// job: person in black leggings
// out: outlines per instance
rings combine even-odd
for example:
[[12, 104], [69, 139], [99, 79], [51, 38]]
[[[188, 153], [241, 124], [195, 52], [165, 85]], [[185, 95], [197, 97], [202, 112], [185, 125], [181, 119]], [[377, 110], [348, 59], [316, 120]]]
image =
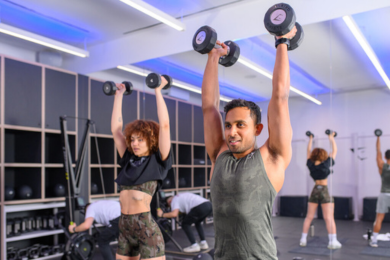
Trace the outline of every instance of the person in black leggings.
[[[179, 212], [186, 214], [182, 222], [181, 226], [188, 238], [191, 244], [192, 245], [183, 249], [184, 252], [198, 252], [202, 249], [204, 250], [209, 248], [207, 243], [201, 223], [208, 216], [212, 213], [212, 206], [210, 201], [198, 195], [191, 193], [181, 193], [177, 195], [169, 197], [166, 200], [172, 211], [163, 213], [161, 209], [158, 209], [157, 213], [159, 217], [170, 218], [174, 218], [178, 216]], [[195, 224], [198, 233], [201, 240], [199, 244], [196, 241], [193, 233], [191, 229], [191, 224]]]

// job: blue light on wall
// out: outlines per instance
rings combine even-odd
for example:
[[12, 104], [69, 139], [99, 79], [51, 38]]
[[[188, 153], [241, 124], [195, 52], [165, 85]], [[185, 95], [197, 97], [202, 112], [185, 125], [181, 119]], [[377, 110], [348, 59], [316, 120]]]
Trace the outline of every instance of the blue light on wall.
[[0, 14], [1, 22], [15, 27], [53, 39], [59, 41], [69, 44], [74, 45], [82, 46], [86, 38], [90, 36], [88, 31], [73, 25], [67, 24], [54, 18], [53, 18], [16, 4], [10, 1], [2, 0], [0, 3]]

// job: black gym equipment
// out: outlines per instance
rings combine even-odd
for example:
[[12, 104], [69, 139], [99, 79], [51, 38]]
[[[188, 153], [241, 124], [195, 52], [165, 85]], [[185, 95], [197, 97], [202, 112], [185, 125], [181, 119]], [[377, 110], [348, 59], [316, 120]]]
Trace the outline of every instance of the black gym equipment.
[[56, 184], [53, 189], [53, 193], [55, 197], [64, 197], [66, 193], [65, 186], [61, 184]]
[[31, 187], [27, 185], [24, 185], [20, 186], [17, 190], [17, 194], [19, 199], [30, 199], [32, 197], [33, 193], [33, 191]]
[[207, 253], [213, 258], [211, 259], [214, 259], [214, 255], [215, 249], [214, 248], [212, 249]]
[[[202, 54], [209, 53], [212, 49], [217, 48], [222, 48], [220, 45], [216, 44], [217, 40], [217, 34], [215, 30], [209, 26], [203, 26], [198, 29], [194, 35], [192, 42], [193, 48], [196, 51]], [[236, 63], [240, 55], [240, 48], [235, 42], [231, 41], [225, 41], [224, 43], [228, 46], [227, 56], [222, 56], [219, 60], [219, 64], [226, 67], [230, 67]]]
[[91, 194], [97, 194], [99, 189], [98, 190], [98, 185], [95, 183], [91, 183]]
[[35, 219], [35, 230], [41, 230], [42, 228], [42, 217], [40, 216], [36, 216]]
[[13, 247], [8, 247], [7, 250], [7, 260], [16, 260], [17, 258], [17, 249]]
[[335, 134], [334, 136], [335, 138], [337, 136], [337, 132], [333, 131], [334, 130], [327, 129], [325, 132], [326, 135], [329, 135], [333, 133]]
[[[183, 252], [183, 249], [179, 244], [172, 236], [173, 235], [171, 219], [155, 217], [152, 214], [152, 216], [158, 225], [162, 233], [164, 240], [165, 243], [172, 241], [176, 247], [177, 247], [180, 252]], [[168, 212], [169, 207], [166, 201], [165, 192], [161, 191], [157, 191], [155, 197], [156, 195], [156, 200], [157, 208], [159, 208], [164, 212]]]
[[296, 22], [296, 17], [295, 13], [293, 9], [290, 5], [284, 3], [276, 4], [269, 8], [265, 15], [264, 19], [264, 23], [265, 27], [269, 33], [275, 36], [281, 36], [285, 35], [290, 32], [293, 28]]
[[380, 129], [376, 129], [374, 132], [375, 136], [379, 137], [380, 136], [382, 135], [382, 130]]
[[183, 177], [182, 176], [179, 180], [179, 187], [186, 187], [187, 183], [185, 178]]
[[264, 19], [264, 23], [265, 27], [270, 34], [276, 36], [281, 36], [285, 35], [290, 32], [295, 25], [297, 30], [296, 34], [290, 41], [290, 45], [287, 50], [293, 50], [300, 46], [304, 38], [304, 33], [302, 28], [300, 24], [296, 22], [296, 17], [295, 13], [293, 9], [290, 5], [284, 3], [274, 4], [271, 8], [269, 8], [265, 15]]
[[314, 139], [314, 135], [311, 131], [307, 131], [306, 134], [306, 136], [310, 137], [311, 135]]
[[34, 245], [28, 248], [27, 249], [28, 258], [30, 259], [34, 259], [39, 257], [40, 246], [38, 245]]
[[201, 253], [197, 254], [197, 255], [193, 257], [193, 260], [213, 260], [213, 258], [210, 254], [206, 253]]
[[14, 223], [13, 219], [7, 219], [6, 224], [6, 237], [9, 238], [7, 237], [12, 237], [13, 235], [13, 227]]
[[8, 186], [5, 186], [4, 192], [4, 196], [5, 200], [10, 200], [14, 199], [15, 196], [15, 192], [13, 188]]
[[17, 236], [21, 235], [21, 222], [22, 222], [20, 218], [15, 218], [13, 222], [14, 222], [13, 225], [13, 230], [12, 232], [13, 236]]
[[163, 183], [162, 187], [163, 189], [167, 189], [171, 188], [171, 180], [168, 178], [167, 178], [163, 180]]
[[25, 249], [19, 249], [17, 252], [17, 259], [28, 259], [28, 248], [23, 248]]
[[[65, 246], [63, 259], [68, 260], [86, 260], [91, 259], [95, 252], [95, 240], [91, 236], [84, 232], [72, 234], [69, 233], [68, 228], [68, 223], [73, 224], [74, 219], [81, 220], [81, 211], [84, 210], [86, 204], [80, 195], [81, 189], [83, 170], [88, 147], [88, 143], [90, 127], [93, 123], [90, 119], [86, 119], [86, 128], [82, 140], [79, 154], [75, 169], [73, 169], [72, 164], [73, 164], [67, 131], [67, 117], [63, 115], [60, 119], [62, 143], [64, 162], [65, 175], [67, 183], [67, 195], [65, 198], [65, 224], [63, 229], [67, 239], [66, 246]], [[98, 159], [100, 164], [100, 158], [98, 152]]]
[[163, 88], [164, 90], [169, 89], [172, 85], [173, 80], [172, 79], [170, 76], [166, 75], [160, 75], [156, 73], [149, 73], [145, 79], [145, 82], [148, 87], [154, 89], [154, 88], [158, 88], [161, 84], [161, 76], [165, 78], [166, 79], [168, 83]]
[[74, 233], [69, 239], [65, 246], [65, 250], [63, 259], [72, 260], [83, 260], [92, 259], [92, 258], [96, 251], [96, 246], [95, 239], [91, 236], [86, 233]]
[[[115, 95], [117, 88], [115, 82], [111, 81], [105, 81], [103, 85], [103, 90], [104, 94], [109, 95]], [[123, 81], [122, 84], [124, 84], [126, 89], [126, 90], [124, 93], [124, 95], [129, 95], [131, 94], [133, 90], [133, 86], [131, 82], [127, 81]]]

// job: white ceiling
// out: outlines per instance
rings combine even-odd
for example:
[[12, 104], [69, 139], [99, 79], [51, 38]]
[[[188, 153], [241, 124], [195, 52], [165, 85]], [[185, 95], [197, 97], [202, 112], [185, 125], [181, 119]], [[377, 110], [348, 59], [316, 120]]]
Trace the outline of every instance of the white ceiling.
[[[275, 1], [265, 0], [260, 1], [252, 0], [239, 1], [231, 0], [187, 0], [183, 1], [173, 0], [144, 0], [148, 3], [174, 17], [182, 17], [188, 30], [179, 32], [155, 20], [117, 0], [0, 0], [0, 4], [19, 5], [47, 18], [49, 22], [51, 18], [79, 29], [85, 33], [87, 48], [91, 54], [89, 58], [84, 59], [64, 54], [64, 67], [80, 73], [87, 73], [110, 70], [118, 65], [131, 64], [162, 73], [170, 71], [180, 80], [199, 87], [206, 61], [208, 55], [200, 55], [192, 50], [191, 41], [195, 30], [206, 23], [216, 29], [221, 40], [235, 40], [240, 44], [242, 55], [268, 70], [272, 71], [274, 56], [274, 38], [266, 33], [262, 21], [265, 10]], [[305, 40], [298, 49], [289, 53], [291, 64], [292, 86], [312, 95], [327, 93], [331, 89], [335, 91], [348, 91], [372, 88], [385, 88], [384, 82], [340, 17], [349, 14], [353, 16], [373, 47], [382, 63], [386, 64], [390, 76], [390, 67], [386, 61], [390, 59], [390, 49], [386, 47], [387, 41], [380, 42], [377, 38], [384, 32], [390, 32], [383, 24], [390, 24], [390, 1], [382, 0], [371, 1], [361, 0], [311, 0], [310, 2], [301, 0], [289, 0], [297, 14], [297, 21], [304, 25]], [[240, 92], [245, 96], [253, 96], [256, 100], [268, 99], [271, 94], [271, 80], [239, 64], [229, 68], [220, 67], [221, 90], [233, 97]], [[0, 42], [35, 51], [45, 49], [41, 46], [0, 34]], [[79, 47], [85, 45], [82, 41], [69, 38], [69, 42]], [[37, 33], [48, 34], [44, 23], [42, 28], [34, 27]], [[365, 24], [367, 14], [372, 16], [372, 22]], [[63, 37], [53, 34], [52, 38]], [[1, 22], [8, 23], [7, 18]]]

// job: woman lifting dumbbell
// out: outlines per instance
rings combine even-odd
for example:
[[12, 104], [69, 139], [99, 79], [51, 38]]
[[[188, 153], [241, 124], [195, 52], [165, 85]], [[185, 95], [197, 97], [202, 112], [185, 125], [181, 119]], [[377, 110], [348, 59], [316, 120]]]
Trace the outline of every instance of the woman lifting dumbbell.
[[385, 161], [383, 160], [383, 156], [381, 151], [380, 138], [382, 134], [382, 130], [377, 129], [373, 132], [377, 138], [376, 143], [376, 159], [379, 172], [381, 176], [381, 188], [376, 207], [376, 218], [374, 224], [373, 231], [373, 235], [369, 244], [372, 247], [378, 247], [377, 237], [381, 229], [382, 223], [384, 219], [385, 214], [389, 212], [390, 202], [390, 150], [386, 150], [384, 157]]
[[120, 188], [120, 194], [121, 214], [119, 222], [119, 228], [120, 232], [116, 259], [128, 260], [149, 259], [165, 259], [165, 246], [162, 234], [157, 224], [152, 217], [150, 211], [150, 205], [153, 195], [161, 185], [172, 165], [172, 160], [169, 117], [167, 107], [161, 92], [162, 89], [170, 86], [171, 81], [169, 77], [151, 73], [146, 79], [146, 84], [155, 90], [158, 117], [159, 123], [148, 120], [136, 120], [127, 124], [123, 133], [122, 106], [123, 96], [127, 90], [125, 84], [115, 84], [114, 104], [111, 121], [111, 128], [116, 148], [121, 158], [119, 163], [122, 168], [116, 181]]
[[307, 234], [319, 203], [321, 203], [322, 210], [328, 233], [329, 239], [328, 249], [334, 249], [341, 248], [341, 243], [337, 240], [336, 229], [334, 218], [334, 203], [333, 199], [330, 195], [327, 186], [328, 183], [327, 178], [331, 172], [330, 167], [334, 165], [334, 160], [337, 153], [337, 146], [334, 138], [337, 133], [329, 129], [324, 132], [328, 135], [331, 146], [331, 152], [328, 154], [323, 148], [314, 148], [312, 151], [312, 146], [314, 134], [309, 131], [305, 134], [310, 137], [307, 149], [307, 166], [309, 169], [311, 177], [315, 180], [315, 185], [309, 199], [307, 213], [303, 226], [303, 230], [299, 245], [303, 247], [307, 245]]

